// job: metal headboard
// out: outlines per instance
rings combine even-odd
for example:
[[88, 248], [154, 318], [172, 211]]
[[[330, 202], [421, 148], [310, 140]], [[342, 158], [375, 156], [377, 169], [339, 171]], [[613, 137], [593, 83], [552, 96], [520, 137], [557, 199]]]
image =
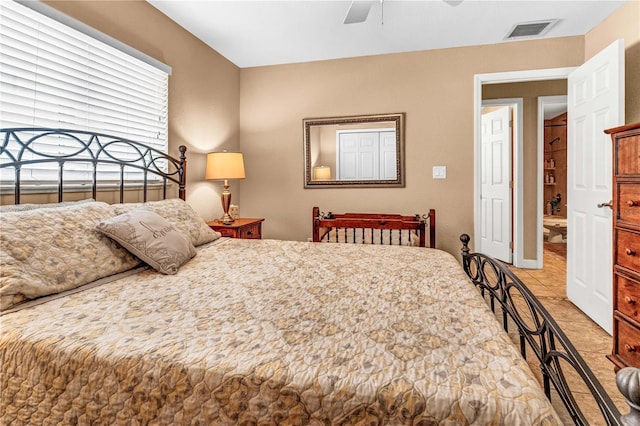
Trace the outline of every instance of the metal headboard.
[[[57, 181], [58, 202], [63, 202], [65, 164], [76, 162], [92, 164], [91, 192], [95, 200], [98, 188], [98, 165], [103, 164], [118, 165], [120, 170], [118, 183], [120, 202], [124, 202], [125, 180], [125, 169], [141, 170], [143, 178], [141, 183], [144, 201], [146, 202], [149, 185], [150, 175], [158, 176], [162, 189], [162, 198], [167, 198], [167, 188], [170, 183], [178, 184], [178, 197], [185, 200], [186, 162], [186, 145], [179, 146], [180, 157], [176, 158], [141, 143], [120, 137], [99, 133], [77, 130], [76, 129], [28, 128], [0, 128], [0, 169], [14, 168], [14, 190], [15, 204], [19, 204], [22, 190], [21, 170], [24, 165], [43, 163], [58, 163]], [[43, 138], [51, 137], [64, 138], [76, 149], [71, 154], [56, 155], [38, 150], [36, 142]], [[120, 158], [116, 148], [124, 145], [133, 150], [137, 155], [132, 158]], [[162, 169], [166, 163], [167, 170]]]

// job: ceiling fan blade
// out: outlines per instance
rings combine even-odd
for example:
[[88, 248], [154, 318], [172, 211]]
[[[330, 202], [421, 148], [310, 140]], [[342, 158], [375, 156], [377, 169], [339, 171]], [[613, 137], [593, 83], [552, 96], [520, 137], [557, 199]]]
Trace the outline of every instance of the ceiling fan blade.
[[366, 21], [371, 7], [375, 3], [378, 1], [360, 0], [353, 0], [348, 11], [346, 16], [344, 20], [344, 24], [360, 23]]

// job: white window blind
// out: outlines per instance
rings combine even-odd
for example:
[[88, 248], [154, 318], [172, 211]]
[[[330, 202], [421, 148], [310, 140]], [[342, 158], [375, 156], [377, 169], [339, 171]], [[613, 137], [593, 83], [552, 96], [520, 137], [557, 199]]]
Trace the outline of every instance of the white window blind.
[[[39, 127], [80, 130], [109, 134], [142, 143], [167, 153], [168, 73], [95, 38], [18, 3], [2, 1], [0, 5], [0, 128], [21, 127]], [[34, 148], [56, 156], [77, 152], [80, 146], [67, 138], [50, 137], [40, 140]], [[23, 181], [56, 181], [57, 164], [49, 163], [23, 166], [21, 176]], [[65, 163], [65, 181], [91, 181], [90, 163]], [[120, 167], [106, 165], [98, 169], [99, 181], [118, 180]], [[118, 158], [135, 158], [140, 155], [126, 144], [115, 144]], [[136, 173], [141, 173], [129, 167], [126, 172], [126, 180], [136, 180]], [[13, 171], [4, 169], [0, 178], [13, 180]]]

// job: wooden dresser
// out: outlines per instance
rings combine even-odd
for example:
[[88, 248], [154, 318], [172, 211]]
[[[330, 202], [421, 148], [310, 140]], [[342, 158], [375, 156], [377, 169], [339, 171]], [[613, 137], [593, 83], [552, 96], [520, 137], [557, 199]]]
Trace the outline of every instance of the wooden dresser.
[[608, 357], [614, 364], [616, 370], [628, 366], [640, 367], [640, 122], [630, 125], [609, 129], [604, 132], [611, 135], [613, 143], [613, 274], [614, 289], [613, 308], [613, 344], [612, 355]]

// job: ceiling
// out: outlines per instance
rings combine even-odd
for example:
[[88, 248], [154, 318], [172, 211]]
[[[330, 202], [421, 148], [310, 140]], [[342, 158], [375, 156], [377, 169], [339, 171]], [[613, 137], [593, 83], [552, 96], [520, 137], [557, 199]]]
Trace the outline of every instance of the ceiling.
[[148, 0], [149, 3], [241, 68], [423, 50], [501, 43], [513, 26], [519, 23], [553, 19], [560, 19], [543, 38], [584, 35], [626, 2], [610, 0], [578, 0], [548, 1], [504, 0], [498, 1], [480, 0], [448, 1], [436, 0], [388, 0], [373, 3], [366, 22], [347, 25], [343, 22], [352, 1], [306, 0], [290, 1]]

